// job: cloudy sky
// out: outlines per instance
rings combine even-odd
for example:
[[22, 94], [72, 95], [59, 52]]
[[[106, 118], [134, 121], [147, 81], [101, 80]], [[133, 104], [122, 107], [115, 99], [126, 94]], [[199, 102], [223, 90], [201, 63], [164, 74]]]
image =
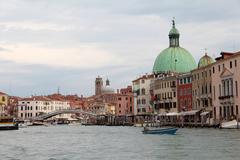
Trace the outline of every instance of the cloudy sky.
[[11, 95], [26, 96], [37, 94], [43, 95], [53, 93], [57, 91], [59, 85], [62, 94], [76, 94], [88, 96], [94, 94], [94, 83], [95, 77], [99, 75], [104, 78], [109, 77], [111, 84], [114, 88], [120, 88], [131, 84], [131, 81], [140, 75], [151, 72], [154, 61], [159, 52], [168, 46], [168, 33], [171, 27], [171, 21], [174, 16], [176, 20], [176, 26], [180, 32], [180, 45], [192, 53], [197, 62], [204, 53], [206, 47], [210, 56], [217, 57], [221, 51], [236, 51], [240, 50], [240, 12], [239, 8], [240, 4], [240, 0], [203, 0], [199, 1], [185, 0], [123, 0], [119, 1], [113, 0], [0, 0], [0, 90]]

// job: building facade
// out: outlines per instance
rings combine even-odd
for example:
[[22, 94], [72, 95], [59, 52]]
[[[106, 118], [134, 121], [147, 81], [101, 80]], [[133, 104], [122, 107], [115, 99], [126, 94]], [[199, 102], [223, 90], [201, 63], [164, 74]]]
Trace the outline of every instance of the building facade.
[[193, 110], [192, 109], [192, 77], [190, 72], [186, 73], [178, 75], [177, 80], [177, 94], [178, 108], [178, 112], [187, 111]]
[[2, 115], [3, 116], [5, 114], [6, 108], [8, 105], [8, 95], [6, 93], [0, 92], [0, 117]]
[[177, 99], [177, 79], [176, 75], [167, 75], [165, 76], [159, 76], [155, 78], [154, 82], [154, 86], [153, 91], [155, 99], [154, 100], [154, 106], [155, 112], [159, 113], [163, 113], [176, 112], [178, 111], [177, 106], [178, 106]]
[[148, 114], [152, 113], [153, 110], [152, 109], [151, 99], [150, 88], [151, 81], [154, 79], [154, 75], [152, 74], [149, 75], [147, 74], [145, 75], [140, 77], [133, 81], [133, 85], [134, 99], [134, 115], [141, 115]]
[[223, 52], [222, 52], [220, 57], [216, 58], [216, 62], [211, 66], [212, 76], [212, 80], [213, 84], [212, 88], [213, 92], [213, 107], [214, 107], [213, 111], [214, 119], [218, 122], [224, 121], [228, 121], [232, 119], [239, 119], [240, 99], [239, 91], [240, 75], [239, 73], [240, 69], [240, 52], [233, 53]]
[[211, 65], [214, 63], [213, 59], [206, 54], [208, 53], [205, 53], [205, 54], [200, 60], [198, 64], [198, 68], [195, 69], [191, 71], [192, 77], [192, 97], [193, 101], [192, 106], [193, 104], [193, 110], [204, 110], [210, 112], [212, 112], [213, 107], [212, 106], [212, 81], [213, 83], [212, 76]]
[[126, 87], [128, 88], [124, 88], [120, 89], [120, 93], [118, 93], [117, 99], [116, 112], [116, 116], [122, 116], [129, 115], [133, 115], [134, 111], [134, 98], [132, 90], [132, 87], [130, 86]]
[[[70, 109], [70, 105], [69, 102], [65, 101], [51, 99], [43, 96], [36, 96], [34, 97], [28, 98], [24, 98], [18, 101], [18, 118], [24, 120], [33, 118], [42, 114], [46, 114], [55, 111], [67, 109]], [[70, 118], [70, 114], [64, 114], [56, 116], [56, 118]]]

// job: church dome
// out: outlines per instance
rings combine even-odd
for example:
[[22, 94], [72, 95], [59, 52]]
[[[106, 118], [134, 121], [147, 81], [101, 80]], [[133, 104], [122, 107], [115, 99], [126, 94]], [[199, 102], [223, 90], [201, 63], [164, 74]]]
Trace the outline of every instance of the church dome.
[[169, 47], [162, 51], [157, 57], [154, 63], [153, 69], [153, 73], [157, 73], [172, 72], [176, 72], [180, 73], [184, 72], [188, 72], [196, 68], [196, 63], [192, 55], [185, 49], [179, 46], [179, 39], [180, 35], [178, 31], [175, 27], [175, 21], [173, 20], [172, 28], [169, 33], [169, 40], [170, 44]]
[[110, 94], [115, 93], [113, 88], [110, 87], [110, 82], [107, 78], [106, 82], [106, 86], [103, 86], [101, 89], [102, 94]]
[[200, 58], [198, 65], [198, 68], [206, 66], [214, 62], [213, 58], [207, 55], [207, 54], [206, 52], [204, 56]]

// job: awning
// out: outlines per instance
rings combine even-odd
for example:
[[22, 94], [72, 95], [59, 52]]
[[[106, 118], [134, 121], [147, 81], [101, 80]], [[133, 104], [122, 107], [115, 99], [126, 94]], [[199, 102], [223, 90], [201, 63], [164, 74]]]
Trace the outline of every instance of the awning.
[[205, 116], [210, 113], [206, 111], [204, 112], [203, 112], [199, 115], [203, 116]]
[[193, 111], [180, 112], [180, 114], [184, 116], [189, 115], [194, 115], [201, 110], [191, 110]]
[[166, 114], [168, 116], [176, 116], [181, 115], [179, 113], [175, 112], [171, 112]]
[[167, 113], [159, 113], [158, 116], [166, 116]]

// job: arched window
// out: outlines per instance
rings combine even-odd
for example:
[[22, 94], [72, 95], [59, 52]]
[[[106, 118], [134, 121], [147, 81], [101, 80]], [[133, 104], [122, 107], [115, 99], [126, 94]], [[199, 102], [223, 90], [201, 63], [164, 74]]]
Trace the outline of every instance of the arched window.
[[4, 101], [5, 103], [5, 99], [6, 100], [4, 96], [2, 98], [3, 103]]
[[145, 95], [145, 90], [146, 89], [142, 88], [142, 95]]

